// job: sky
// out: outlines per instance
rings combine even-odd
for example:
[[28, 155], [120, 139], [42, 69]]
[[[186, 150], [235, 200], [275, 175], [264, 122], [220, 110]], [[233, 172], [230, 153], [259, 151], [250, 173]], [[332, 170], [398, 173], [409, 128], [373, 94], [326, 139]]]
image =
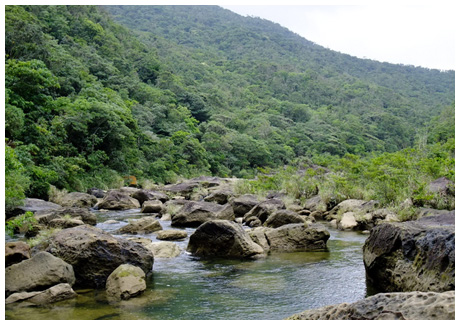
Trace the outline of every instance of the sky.
[[[276, 22], [305, 38], [327, 48], [361, 58], [367, 58], [383, 62], [411, 65], [443, 70], [455, 69], [455, 38], [458, 16], [448, 2], [438, 1], [436, 6], [429, 2], [415, 5], [380, 4], [374, 5], [280, 5], [275, 2], [271, 5], [220, 5], [244, 16], [255, 16]], [[376, 3], [371, 0], [367, 3]]]

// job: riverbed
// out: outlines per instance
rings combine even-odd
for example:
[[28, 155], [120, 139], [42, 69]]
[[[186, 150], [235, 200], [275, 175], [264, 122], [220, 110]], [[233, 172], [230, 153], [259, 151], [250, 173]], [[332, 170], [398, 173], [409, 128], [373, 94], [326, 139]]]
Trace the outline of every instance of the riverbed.
[[[174, 242], [182, 248], [182, 254], [172, 259], [155, 258], [152, 275], [147, 278], [147, 290], [139, 297], [120, 302], [111, 302], [107, 300], [104, 290], [82, 289], [76, 291], [79, 295], [74, 299], [60, 302], [48, 307], [6, 307], [6, 319], [152, 319], [173, 320], [216, 319], [221, 320], [250, 319], [282, 319], [307, 309], [345, 302], [353, 302], [366, 297], [372, 290], [366, 286], [365, 273], [362, 257], [362, 247], [367, 235], [360, 232], [341, 231], [328, 227], [331, 236], [327, 243], [328, 251], [318, 252], [278, 253], [257, 260], [199, 259], [186, 252], [188, 240]], [[127, 219], [147, 216], [136, 210], [97, 213], [98, 219], [97, 227], [112, 233], [127, 223]], [[171, 229], [170, 221], [160, 221], [164, 229]], [[146, 237], [157, 242], [154, 234], [133, 237]], [[189, 236], [194, 232], [196, 228], [185, 228]], [[108, 220], [115, 220], [117, 223], [103, 223]]]

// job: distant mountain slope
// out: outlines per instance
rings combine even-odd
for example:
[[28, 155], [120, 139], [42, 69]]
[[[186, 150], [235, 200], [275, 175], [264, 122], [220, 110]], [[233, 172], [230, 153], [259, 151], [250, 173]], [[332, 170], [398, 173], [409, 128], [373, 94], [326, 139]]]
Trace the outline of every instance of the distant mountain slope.
[[[157, 48], [160, 60], [181, 78], [184, 85], [200, 95], [209, 106], [211, 119], [222, 122], [221, 114], [226, 114], [233, 119], [241, 116], [258, 120], [272, 130], [279, 128], [286, 136], [282, 142], [290, 143], [297, 155], [305, 153], [308, 149], [336, 154], [377, 150], [392, 151], [412, 145], [416, 130], [454, 101], [454, 73], [360, 59], [326, 49], [307, 40], [279, 25], [263, 19], [240, 16], [228, 10], [215, 6], [109, 6], [105, 7], [115, 19], [135, 31], [145, 43]], [[253, 126], [236, 127], [230, 123], [222, 123], [227, 127], [248, 133]], [[294, 108], [285, 108], [290, 105], [307, 105]], [[297, 141], [303, 144], [292, 144]]]

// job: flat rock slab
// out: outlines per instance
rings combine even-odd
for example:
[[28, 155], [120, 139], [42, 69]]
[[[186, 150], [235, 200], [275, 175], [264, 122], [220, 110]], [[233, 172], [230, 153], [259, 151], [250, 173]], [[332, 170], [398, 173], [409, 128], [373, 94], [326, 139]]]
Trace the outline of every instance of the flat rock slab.
[[430, 292], [415, 292], [397, 293], [381, 293], [356, 302], [351, 304], [345, 303], [323, 307], [318, 309], [308, 310], [290, 317], [287, 319], [296, 320], [455, 320], [455, 291], [449, 291], [440, 293]]

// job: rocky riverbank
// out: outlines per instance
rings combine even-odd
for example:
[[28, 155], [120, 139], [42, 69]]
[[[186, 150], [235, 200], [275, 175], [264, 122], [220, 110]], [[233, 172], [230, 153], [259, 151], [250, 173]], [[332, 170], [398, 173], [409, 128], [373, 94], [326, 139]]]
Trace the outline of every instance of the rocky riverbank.
[[[214, 177], [203, 177], [151, 190], [123, 188], [106, 192], [92, 188], [88, 193], [68, 193], [58, 204], [28, 198], [20, 211], [32, 211], [37, 222], [26, 230], [26, 237], [33, 239], [40, 237], [42, 233], [57, 228], [53, 233], [30, 249], [23, 242], [7, 243], [7, 285], [6, 294], [11, 297], [6, 303], [24, 303], [41, 305], [75, 297], [72, 287], [85, 288], [106, 288], [108, 296], [116, 300], [125, 300], [142, 294], [150, 273], [155, 273], [154, 258], [173, 258], [181, 253], [174, 241], [183, 240], [188, 234], [179, 228], [191, 227], [196, 229], [189, 239], [187, 249], [189, 253], [202, 259], [213, 258], [248, 259], [261, 258], [275, 252], [290, 252], [327, 250], [328, 232], [324, 226], [316, 221], [328, 221], [339, 229], [370, 229], [379, 223], [378, 229], [397, 225], [392, 215], [378, 209], [378, 202], [372, 201], [347, 200], [327, 210], [319, 197], [314, 197], [302, 205], [298, 202], [283, 201], [282, 196], [262, 198], [252, 195], [237, 195], [233, 190], [234, 179], [221, 179]], [[118, 210], [139, 209], [146, 217], [136, 218], [117, 232], [135, 236], [126, 239], [94, 227], [96, 220], [94, 209]], [[73, 277], [61, 277], [43, 284], [42, 278], [23, 274], [21, 270], [32, 269], [39, 255], [42, 268], [44, 255], [53, 257], [72, 271]], [[372, 277], [380, 256], [374, 252], [369, 253], [365, 250], [364, 259], [368, 276]], [[420, 274], [433, 263], [431, 254], [417, 254], [416, 263]], [[11, 280], [14, 274], [28, 278], [30, 284], [20, 288]], [[435, 272], [428, 282], [440, 275], [445, 283], [451, 283], [454, 278], [453, 272], [445, 274]], [[135, 235], [154, 234], [160, 241], [155, 243]], [[177, 229], [163, 230], [158, 220], [167, 221]], [[428, 235], [439, 242], [445, 242], [438, 231]], [[58, 274], [59, 267], [49, 266], [47, 273]], [[438, 291], [453, 290], [453, 286], [443, 285]], [[417, 287], [411, 290], [434, 290], [433, 287]], [[421, 247], [426, 247], [427, 240], [419, 239]], [[392, 229], [380, 232], [386, 234], [398, 232]], [[372, 230], [370, 239], [380, 231]], [[454, 240], [454, 232], [445, 236]], [[445, 268], [453, 271], [453, 263]], [[447, 254], [453, 254], [451, 244]], [[421, 229], [417, 234], [427, 232]], [[394, 259], [402, 254], [396, 253]], [[404, 233], [406, 240], [410, 236]]]

